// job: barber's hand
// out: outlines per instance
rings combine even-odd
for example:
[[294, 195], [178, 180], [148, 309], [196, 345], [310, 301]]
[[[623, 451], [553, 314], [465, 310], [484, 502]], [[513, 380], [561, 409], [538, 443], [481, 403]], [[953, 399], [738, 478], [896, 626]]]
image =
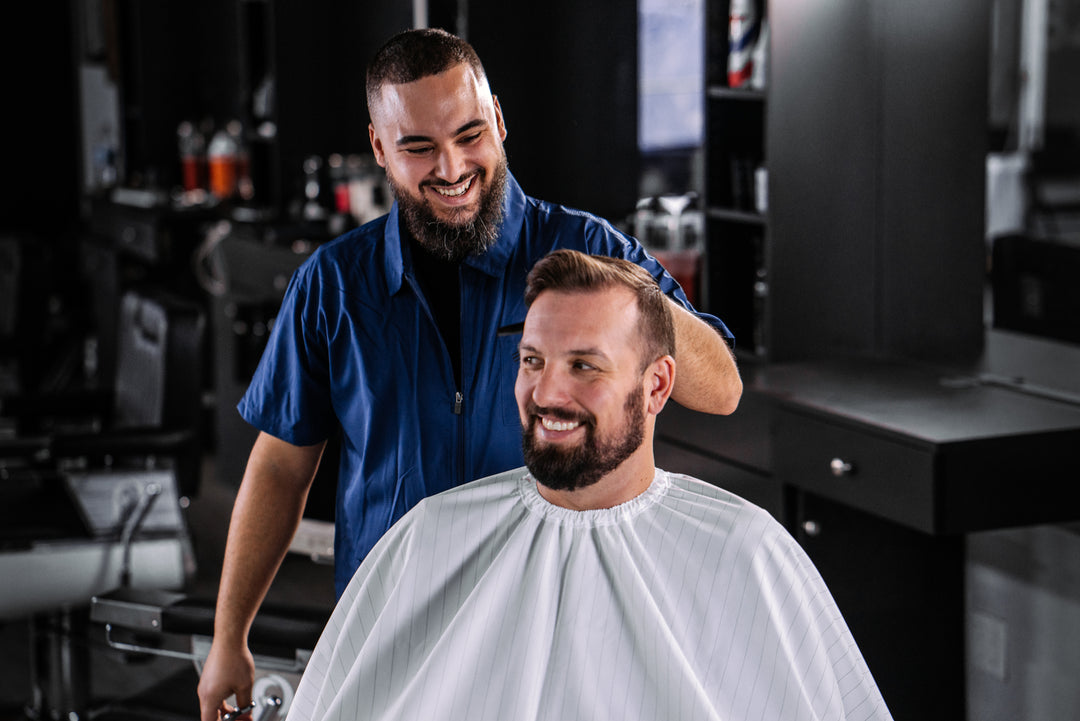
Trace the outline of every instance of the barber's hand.
[[226, 699], [234, 695], [236, 702], [241, 708], [250, 704], [254, 680], [254, 661], [252, 655], [245, 644], [229, 647], [215, 639], [203, 668], [198, 687], [198, 694], [200, 701], [201, 721], [218, 721], [220, 715], [237, 710], [226, 703]]

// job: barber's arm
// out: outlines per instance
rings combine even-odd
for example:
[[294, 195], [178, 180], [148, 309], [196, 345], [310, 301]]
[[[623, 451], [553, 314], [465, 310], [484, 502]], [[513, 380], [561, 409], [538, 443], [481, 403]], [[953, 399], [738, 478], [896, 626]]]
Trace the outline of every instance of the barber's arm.
[[671, 300], [676, 337], [677, 374], [672, 396], [675, 401], [688, 409], [714, 414], [729, 414], [735, 411], [741, 397], [743, 386], [733, 354], [722, 337], [715, 329]]
[[280, 565], [301, 519], [308, 492], [326, 442], [310, 446], [296, 446], [261, 432], [252, 450], [231, 517], [215, 614], [214, 639], [198, 685], [202, 721], [216, 721], [226, 699], [235, 693], [237, 705], [244, 706], [250, 702], [254, 678], [254, 663], [247, 642], [250, 627]]

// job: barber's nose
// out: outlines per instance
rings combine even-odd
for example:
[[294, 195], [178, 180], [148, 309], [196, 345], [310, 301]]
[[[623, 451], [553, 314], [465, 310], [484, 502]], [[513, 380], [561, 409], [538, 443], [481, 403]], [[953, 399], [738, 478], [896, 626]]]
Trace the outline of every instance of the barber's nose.
[[456, 148], [451, 148], [443, 151], [439, 154], [438, 162], [436, 172], [439, 178], [444, 181], [450, 183], [455, 183], [464, 175], [467, 168], [467, 164], [464, 152]]

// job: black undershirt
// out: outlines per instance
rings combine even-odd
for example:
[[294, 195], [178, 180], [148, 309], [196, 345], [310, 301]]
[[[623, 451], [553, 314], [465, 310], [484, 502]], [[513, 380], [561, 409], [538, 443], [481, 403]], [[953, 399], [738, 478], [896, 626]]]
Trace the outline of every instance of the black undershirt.
[[441, 259], [428, 251], [409, 234], [408, 242], [416, 276], [446, 347], [452, 363], [456, 388], [461, 390], [460, 305], [459, 263]]

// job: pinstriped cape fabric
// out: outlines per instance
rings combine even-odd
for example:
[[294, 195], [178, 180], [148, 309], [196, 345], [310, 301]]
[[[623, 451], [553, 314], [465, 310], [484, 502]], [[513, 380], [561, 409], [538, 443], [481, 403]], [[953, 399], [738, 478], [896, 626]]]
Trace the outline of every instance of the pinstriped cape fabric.
[[889, 719], [885, 704], [828, 590], [802, 549], [768, 513], [734, 495], [698, 480], [658, 470], [648, 491], [629, 502], [606, 510], [577, 512], [551, 505], [541, 497], [525, 468], [473, 482], [425, 500], [390, 530], [360, 567], [335, 609], [297, 690], [287, 721], [425, 720], [714, 719], [720, 720]]

